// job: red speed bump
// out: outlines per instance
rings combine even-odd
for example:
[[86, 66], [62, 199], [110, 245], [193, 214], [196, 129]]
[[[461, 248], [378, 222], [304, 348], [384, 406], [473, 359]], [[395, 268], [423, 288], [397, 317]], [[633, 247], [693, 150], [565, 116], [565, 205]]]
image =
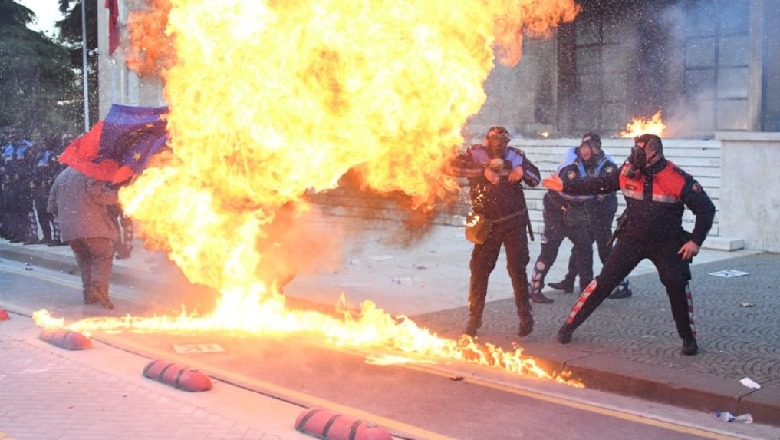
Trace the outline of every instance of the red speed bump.
[[91, 340], [81, 333], [61, 328], [56, 329], [43, 329], [39, 337], [42, 340], [56, 346], [70, 350], [82, 350], [94, 348], [93, 347]]
[[301, 413], [296, 420], [295, 425], [295, 429], [300, 432], [311, 435], [324, 440], [389, 440], [393, 438], [386, 429], [373, 423], [367, 422], [356, 418], [338, 414], [329, 410], [313, 408]]
[[0, 308], [0, 321], [4, 321], [10, 319], [8, 312], [4, 309]]
[[143, 373], [145, 377], [152, 379], [184, 391], [197, 392], [208, 391], [212, 389], [212, 383], [210, 378], [205, 374], [197, 370], [188, 368], [166, 360], [155, 360], [148, 364], [144, 369]]

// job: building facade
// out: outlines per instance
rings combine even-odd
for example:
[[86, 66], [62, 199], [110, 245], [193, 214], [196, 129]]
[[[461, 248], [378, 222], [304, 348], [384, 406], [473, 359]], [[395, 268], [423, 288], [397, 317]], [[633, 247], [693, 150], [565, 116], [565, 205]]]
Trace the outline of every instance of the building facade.
[[574, 22], [560, 26], [555, 37], [547, 41], [526, 40], [521, 63], [515, 68], [497, 67], [487, 81], [488, 100], [480, 113], [470, 120], [470, 127], [477, 131], [497, 120], [529, 136], [544, 132], [554, 135], [568, 135], [593, 130], [609, 135], [618, 135], [634, 117], [649, 118], [660, 110], [668, 128], [667, 137], [713, 137], [717, 131], [780, 131], [780, 35], [772, 30], [772, 24], [780, 20], [780, 2], [769, 0], [580, 0], [582, 10]]

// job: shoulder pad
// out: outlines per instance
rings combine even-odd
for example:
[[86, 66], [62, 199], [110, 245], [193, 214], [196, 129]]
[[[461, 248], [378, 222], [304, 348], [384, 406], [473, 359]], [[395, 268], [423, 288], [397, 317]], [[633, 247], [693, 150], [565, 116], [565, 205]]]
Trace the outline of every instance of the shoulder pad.
[[518, 147], [510, 146], [508, 148], [509, 151], [513, 151], [521, 155], [525, 156], [524, 152], [519, 148]]
[[577, 177], [579, 174], [579, 169], [577, 163], [575, 162], [562, 167], [558, 170], [558, 175], [563, 178], [565, 176], [571, 175], [569, 174], [571, 173], [576, 174], [572, 177]]
[[685, 178], [691, 177], [689, 174], [677, 166], [673, 164], [672, 167], [673, 171], [681, 176]]

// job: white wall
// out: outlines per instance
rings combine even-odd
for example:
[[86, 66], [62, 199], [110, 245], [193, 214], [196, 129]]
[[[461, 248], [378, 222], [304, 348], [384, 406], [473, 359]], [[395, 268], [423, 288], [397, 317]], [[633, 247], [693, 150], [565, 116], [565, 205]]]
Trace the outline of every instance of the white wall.
[[721, 186], [720, 201], [723, 208], [719, 213], [721, 235], [744, 238], [747, 249], [771, 252], [780, 252], [780, 176], [780, 133], [748, 132], [738, 132], [718, 132], [716, 137], [721, 141]]

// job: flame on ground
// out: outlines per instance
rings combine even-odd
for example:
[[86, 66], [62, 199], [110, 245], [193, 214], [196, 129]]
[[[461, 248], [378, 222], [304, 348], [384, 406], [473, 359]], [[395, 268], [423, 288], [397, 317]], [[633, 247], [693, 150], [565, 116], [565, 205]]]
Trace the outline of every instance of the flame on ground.
[[[524, 356], [522, 348], [505, 350], [492, 344], [480, 345], [464, 334], [459, 340], [441, 338], [404, 316], [394, 317], [378, 308], [370, 301], [363, 302], [358, 313], [346, 311], [347, 305], [343, 294], [340, 302], [342, 311], [341, 317], [335, 317], [312, 311], [296, 311], [285, 308], [283, 295], [276, 295], [270, 299], [251, 305], [252, 309], [238, 312], [220, 307], [210, 315], [195, 317], [183, 311], [177, 316], [164, 316], [142, 317], [129, 315], [122, 318], [104, 317], [87, 318], [67, 325], [62, 318], [53, 318], [47, 310], [39, 310], [32, 315], [37, 325], [44, 328], [61, 327], [88, 335], [97, 330], [109, 333], [124, 332], [215, 333], [268, 334], [313, 333], [333, 346], [347, 348], [367, 348], [376, 347], [396, 350], [407, 355], [370, 355], [365, 362], [376, 365], [430, 364], [445, 360], [456, 360], [484, 366], [498, 368], [511, 373], [551, 380], [577, 387], [584, 387], [580, 381], [571, 379], [568, 371], [556, 374], [545, 371], [530, 357]], [[240, 307], [251, 306], [243, 303]]]
[[361, 2], [350, 0], [251, 1], [243, 0], [149, 0], [144, 8], [131, 13], [128, 22], [132, 47], [126, 50], [128, 65], [143, 75], [160, 74], [165, 82], [170, 152], [156, 156], [147, 171], [119, 194], [126, 213], [133, 218], [148, 247], [166, 251], [191, 282], [208, 285], [221, 293], [214, 312], [206, 316], [139, 317], [87, 319], [67, 326], [74, 329], [181, 331], [318, 332], [338, 346], [388, 346], [405, 352], [461, 359], [550, 378], [519, 350], [505, 353], [501, 348], [439, 338], [405, 318], [395, 319], [368, 302], [363, 304], [358, 318], [337, 319], [312, 312], [286, 310], [279, 287], [339, 249], [339, 236], [310, 227], [311, 209], [303, 195], [335, 188], [346, 173], [358, 176], [361, 188], [382, 194], [405, 193], [409, 208], [427, 210], [459, 187], [443, 170], [464, 142], [460, 131], [469, 117], [479, 111], [486, 98], [482, 85], [497, 60], [511, 66], [520, 60], [523, 36], [547, 36], [558, 23], [572, 21], [580, 9], [574, 0], [384, 0]]
[[653, 134], [662, 137], [667, 126], [662, 119], [662, 113], [659, 109], [650, 119], [639, 117], [633, 119], [631, 123], [627, 124], [626, 131], [621, 132], [621, 137], [630, 137], [632, 138], [644, 134]]

